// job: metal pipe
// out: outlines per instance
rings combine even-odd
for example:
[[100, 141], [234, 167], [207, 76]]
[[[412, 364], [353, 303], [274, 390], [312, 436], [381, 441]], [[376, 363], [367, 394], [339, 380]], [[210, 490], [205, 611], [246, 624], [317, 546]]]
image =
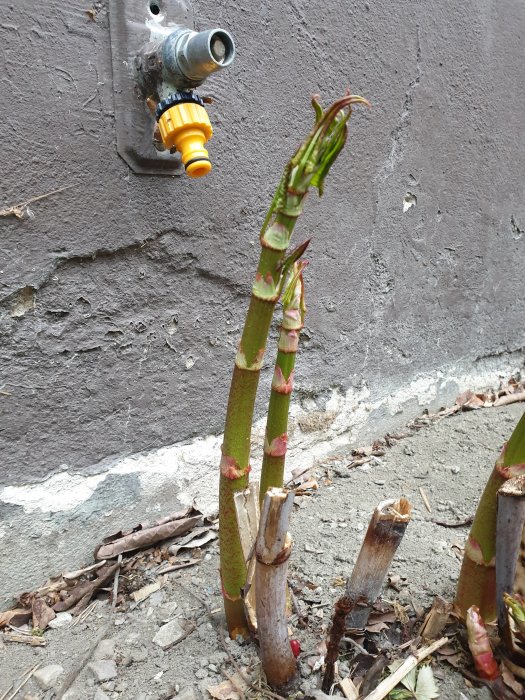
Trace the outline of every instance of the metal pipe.
[[219, 28], [198, 32], [183, 28], [178, 28], [163, 41], [160, 51], [162, 58], [164, 80], [180, 89], [197, 87], [208, 77], [215, 72], [227, 67], [233, 62], [235, 55], [235, 46], [232, 36], [225, 30]]

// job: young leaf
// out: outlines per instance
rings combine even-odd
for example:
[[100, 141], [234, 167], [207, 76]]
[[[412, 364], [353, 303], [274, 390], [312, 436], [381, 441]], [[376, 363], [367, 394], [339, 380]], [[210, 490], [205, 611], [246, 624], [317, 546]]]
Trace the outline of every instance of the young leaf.
[[439, 697], [439, 692], [435, 682], [431, 666], [427, 664], [421, 667], [418, 674], [415, 695], [417, 700], [432, 700]]

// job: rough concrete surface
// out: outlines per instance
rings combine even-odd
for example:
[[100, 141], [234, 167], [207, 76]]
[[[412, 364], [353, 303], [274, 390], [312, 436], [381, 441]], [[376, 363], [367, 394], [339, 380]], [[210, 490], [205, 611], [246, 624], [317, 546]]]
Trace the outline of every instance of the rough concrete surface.
[[313, 236], [307, 280], [308, 317], [298, 370], [298, 397], [320, 397], [328, 389], [369, 391], [372, 397], [387, 397], [422, 373], [450, 368], [470, 373], [478, 358], [504, 364], [509, 353], [523, 348], [522, 268], [525, 222], [524, 196], [525, 146], [522, 136], [525, 6], [518, 0], [462, 2], [374, 3], [336, 0], [245, 3], [198, 0], [193, 3], [198, 27], [223, 26], [234, 33], [238, 54], [235, 65], [206, 85], [216, 101], [209, 110], [216, 134], [209, 147], [215, 170], [204, 180], [135, 176], [116, 153], [107, 4], [96, 2], [94, 20], [86, 13], [91, 4], [0, 0], [0, 89], [2, 160], [1, 207], [8, 207], [68, 185], [73, 187], [31, 204], [31, 218], [0, 217], [1, 475], [4, 484], [26, 484], [63, 469], [86, 470], [108, 460], [221, 431], [230, 372], [256, 259], [258, 230], [283, 166], [312, 121], [309, 99], [313, 92], [330, 101], [349, 87], [371, 99], [373, 110], [356, 112], [347, 148], [330, 177], [323, 200], [312, 197], [294, 240]]
[[[371, 464], [348, 470], [349, 452], [318, 467], [330, 480], [311, 496], [302, 498], [292, 517], [292, 532], [295, 542], [290, 564], [290, 579], [318, 585], [310, 594], [320, 603], [310, 614], [308, 629], [294, 629], [294, 636], [300, 639], [303, 652], [301, 656], [302, 690], [317, 686], [319, 673], [312, 674], [306, 660], [327, 631], [330, 606], [342, 591], [335, 582], [349, 575], [373, 508], [383, 499], [405, 495], [414, 506], [413, 517], [390, 571], [403, 577], [399, 593], [389, 587], [383, 598], [411, 607], [429, 607], [436, 594], [452, 600], [460, 565], [460, 551], [468, 528], [446, 529], [432, 521], [456, 522], [472, 515], [495, 458], [523, 411], [523, 403], [502, 408], [484, 409], [447, 418], [402, 440]], [[196, 699], [209, 697], [205, 688], [223, 681], [222, 671], [234, 672], [217, 635], [217, 626], [222, 623], [217, 544], [211, 544], [198, 566], [168, 575], [166, 586], [131, 611], [118, 610], [113, 618], [107, 603], [101, 601], [85, 623], [46, 632], [47, 647], [34, 648], [13, 644], [0, 648], [0, 693], [36, 663], [62, 665], [67, 677], [100, 635], [111, 641], [101, 644], [94, 657], [116, 662], [117, 678], [97, 685], [90, 667], [79, 674], [66, 700], [91, 700], [100, 690], [113, 700], [164, 700], [179, 693], [184, 697], [193, 691]], [[433, 665], [442, 700], [489, 699], [488, 689], [467, 687], [462, 676], [441, 662]], [[161, 627], [172, 620], [182, 625], [188, 621], [197, 628], [179, 643], [165, 651], [155, 643]], [[228, 642], [232, 654], [243, 667], [257, 662], [257, 647]], [[205, 600], [214, 614], [213, 625], [192, 591]], [[426, 511], [419, 489], [424, 488], [433, 512]], [[32, 679], [26, 688], [41, 698]], [[58, 573], [51, 558], [47, 574]]]

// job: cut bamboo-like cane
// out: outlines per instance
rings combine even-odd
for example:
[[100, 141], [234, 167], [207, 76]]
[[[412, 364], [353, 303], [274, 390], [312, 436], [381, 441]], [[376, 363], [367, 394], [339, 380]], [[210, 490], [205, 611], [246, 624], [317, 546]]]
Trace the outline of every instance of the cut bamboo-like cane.
[[402, 498], [398, 500], [393, 499], [381, 502], [375, 510], [370, 521], [361, 549], [351, 576], [348, 580], [345, 593], [336, 603], [327, 646], [326, 667], [321, 690], [329, 694], [335, 678], [335, 663], [338, 659], [340, 643], [346, 626], [362, 629], [366, 626], [371, 608], [381, 591], [386, 574], [410, 520], [411, 506], [407, 499]]
[[292, 540], [288, 531], [294, 496], [293, 492], [278, 488], [270, 488], [264, 499], [255, 549], [256, 557], [256, 610], [262, 666], [269, 685], [276, 689], [290, 690], [297, 677], [297, 663], [290, 646], [286, 616], [286, 581], [289, 557], [291, 552]]
[[403, 537], [411, 516], [411, 506], [408, 500], [403, 497], [398, 500], [389, 500], [381, 502], [375, 510], [370, 521], [364, 541], [351, 576], [347, 582], [345, 595], [356, 602], [358, 599], [367, 600], [368, 606], [356, 606], [347, 620], [348, 627], [362, 629], [366, 626], [372, 606], [380, 594], [384, 581], [396, 551]]
[[246, 583], [244, 589], [244, 602], [246, 617], [252, 633], [256, 633], [257, 629], [256, 606], [255, 567], [256, 563], [254, 551], [259, 525], [260, 516], [259, 503], [259, 485], [258, 481], [253, 481], [246, 490], [234, 493], [234, 501], [237, 517], [240, 539], [247, 570]]
[[345, 143], [352, 105], [369, 103], [359, 96], [346, 95], [324, 111], [314, 98], [313, 103], [316, 114], [316, 122], [313, 129], [287, 165], [263, 225], [260, 236], [261, 251], [250, 302], [233, 371], [227, 408], [220, 469], [219, 504], [220, 527], [219, 532], [222, 587], [226, 618], [230, 636], [247, 635], [246, 621], [241, 593], [246, 581], [246, 569], [237, 529], [233, 497], [235, 493], [247, 487], [250, 468], [250, 439], [255, 400], [261, 368], [275, 305], [279, 298], [290, 267], [300, 258], [306, 248], [304, 244], [291, 252], [287, 252], [295, 224], [302, 211], [307, 192], [315, 186], [322, 195], [325, 178]]
[[386, 678], [370, 693], [362, 700], [383, 700], [409, 672], [413, 669], [422, 661], [441, 647], [448, 643], [448, 637], [442, 637], [442, 638], [425, 647], [422, 648], [407, 657], [401, 666], [396, 671]]
[[522, 667], [522, 675], [525, 671], [525, 655], [522, 644], [518, 643], [516, 637], [516, 625], [510, 610], [505, 603], [506, 594], [513, 594], [517, 593], [522, 597], [525, 593], [525, 562], [524, 558], [525, 546], [525, 476], [518, 476], [506, 482], [498, 491], [497, 529], [496, 540], [496, 598], [498, 614], [498, 623], [500, 635], [504, 642], [508, 659], [512, 664]]
[[298, 261], [293, 266], [287, 286], [282, 298], [283, 314], [267, 416], [259, 498], [261, 503], [269, 487], [282, 487], [288, 439], [288, 420], [290, 401], [293, 388], [295, 361], [299, 343], [299, 335], [304, 323], [305, 310], [303, 272], [306, 262]]

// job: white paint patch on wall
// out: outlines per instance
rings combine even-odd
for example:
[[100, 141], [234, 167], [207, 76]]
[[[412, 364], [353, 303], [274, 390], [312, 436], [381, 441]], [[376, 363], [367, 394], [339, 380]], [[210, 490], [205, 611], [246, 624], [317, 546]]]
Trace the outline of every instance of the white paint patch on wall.
[[[519, 370], [523, 360], [504, 363], [499, 358], [484, 362], [486, 369], [473, 373], [454, 371], [437, 371], [420, 375], [393, 393], [371, 398], [370, 389], [365, 386], [358, 390], [351, 389], [344, 394], [333, 388], [324, 413], [329, 419], [320, 429], [304, 430], [304, 418], [320, 413], [314, 403], [307, 411], [297, 403], [292, 404], [290, 415], [290, 447], [287, 458], [287, 475], [296, 467], [305, 468], [334, 453], [346, 449], [368, 431], [376, 430], [376, 437], [395, 423], [395, 416], [399, 415], [397, 426], [416, 416], [420, 408], [432, 406], [436, 401], [451, 401], [459, 393], [468, 388], [488, 388]], [[0, 492], [0, 501], [21, 506], [29, 513], [37, 511], [52, 513], [71, 510], [88, 500], [109, 475], [138, 474], [141, 490], [141, 500], [150, 505], [156, 501], [155, 494], [173, 491], [179, 501], [189, 505], [194, 503], [207, 514], [217, 510], [218, 468], [222, 436], [208, 436], [116, 460], [104, 473], [87, 476], [65, 472], [53, 475], [39, 484], [4, 487]], [[255, 424], [252, 437], [252, 460], [253, 474], [256, 479], [260, 469], [265, 422], [261, 420]], [[402, 416], [409, 406], [411, 411]]]

